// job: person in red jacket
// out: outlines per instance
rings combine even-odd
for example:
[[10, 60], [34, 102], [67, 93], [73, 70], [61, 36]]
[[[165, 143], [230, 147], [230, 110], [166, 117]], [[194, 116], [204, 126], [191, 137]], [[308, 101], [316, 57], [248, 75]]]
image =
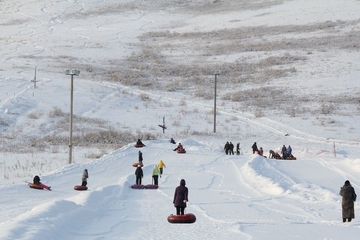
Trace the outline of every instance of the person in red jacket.
[[177, 215], [184, 215], [184, 209], [186, 208], [186, 204], [188, 201], [188, 188], [184, 185], [186, 185], [186, 183], [184, 179], [181, 179], [180, 184], [175, 190], [173, 202], [176, 209]]

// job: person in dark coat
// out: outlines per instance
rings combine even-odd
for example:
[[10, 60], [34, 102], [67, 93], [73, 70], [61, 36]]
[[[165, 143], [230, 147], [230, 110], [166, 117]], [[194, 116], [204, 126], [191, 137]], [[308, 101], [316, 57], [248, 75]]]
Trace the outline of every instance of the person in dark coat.
[[141, 164], [143, 164], [143, 158], [142, 153], [140, 150], [138, 153], [139, 158], [138, 156], [139, 160], [137, 161]]
[[229, 142], [225, 142], [227, 143], [225, 144], [224, 149], [227, 156], [229, 151], [230, 146]]
[[186, 204], [188, 201], [188, 188], [184, 185], [186, 185], [186, 183], [184, 179], [181, 179], [180, 184], [175, 190], [173, 202], [175, 207], [176, 207], [176, 214], [179, 215], [184, 215], [184, 209], [186, 208]]
[[342, 214], [343, 222], [346, 222], [346, 218], [350, 223], [352, 219], [355, 218], [354, 209], [354, 203], [356, 200], [356, 196], [357, 196], [354, 189], [351, 185], [349, 181], [350, 180], [346, 180], [343, 187], [341, 187], [339, 195], [340, 194], [342, 197]]
[[253, 154], [256, 154], [254, 153], [259, 151], [258, 150], [257, 144], [255, 141], [254, 144], [252, 146]]
[[234, 150], [233, 152], [234, 146], [232, 142], [230, 142], [229, 145], [229, 155], [234, 155]]
[[239, 155], [240, 155], [240, 143], [237, 143], [236, 146], [236, 154]]
[[89, 177], [88, 170], [86, 169], [84, 169], [82, 177], [82, 185], [80, 186], [87, 186], [87, 178]]
[[141, 146], [139, 145], [145, 146], [145, 143], [144, 145], [140, 139], [138, 139], [136, 145], [137, 145]]
[[141, 165], [138, 165], [135, 172], [136, 178], [136, 185], [141, 185], [142, 183], [143, 173], [143, 169], [142, 171]]
[[175, 144], [177, 143], [175, 141], [172, 137], [170, 140], [170, 143]]
[[284, 159], [286, 159], [287, 155], [287, 149], [285, 145], [283, 145], [281, 152], [283, 160]]
[[40, 183], [40, 178], [37, 174], [33, 179], [33, 183], [39, 185]]

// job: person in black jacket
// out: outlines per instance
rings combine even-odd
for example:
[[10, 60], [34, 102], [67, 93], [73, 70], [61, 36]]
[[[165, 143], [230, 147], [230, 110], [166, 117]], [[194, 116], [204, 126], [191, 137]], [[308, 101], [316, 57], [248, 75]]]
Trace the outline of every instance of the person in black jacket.
[[239, 155], [240, 155], [240, 143], [237, 143], [236, 146], [236, 154]]
[[137, 165], [139, 166], [137, 167], [135, 172], [136, 178], [136, 183], [137, 185], [141, 185], [143, 176], [143, 169], [142, 171], [141, 165]]
[[252, 146], [253, 153], [254, 155], [256, 151], [258, 154], [258, 149], [257, 144], [255, 141], [254, 144]]
[[139, 150], [138, 155], [139, 157], [138, 162], [141, 164], [143, 164], [143, 158], [141, 150], [140, 152]]
[[186, 208], [186, 204], [188, 201], [188, 188], [184, 185], [186, 185], [186, 183], [184, 179], [181, 179], [180, 184], [175, 190], [173, 202], [176, 209], [177, 215], [184, 215], [184, 209]]
[[233, 152], [234, 146], [232, 142], [230, 142], [229, 145], [229, 155], [234, 155], [234, 150]]
[[33, 179], [33, 183], [38, 185], [42, 182], [40, 182], [40, 178], [37, 174]]
[[224, 148], [226, 155], [228, 155], [230, 146], [229, 142], [227, 141], [224, 147]]

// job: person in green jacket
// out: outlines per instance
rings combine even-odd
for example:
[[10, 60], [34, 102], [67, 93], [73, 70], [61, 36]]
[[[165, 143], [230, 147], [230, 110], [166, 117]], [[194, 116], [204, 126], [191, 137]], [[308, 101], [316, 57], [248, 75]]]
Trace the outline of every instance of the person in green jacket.
[[152, 171], [152, 176], [154, 181], [154, 185], [158, 185], [158, 178], [160, 173], [159, 169], [157, 165], [154, 165], [153, 172]]

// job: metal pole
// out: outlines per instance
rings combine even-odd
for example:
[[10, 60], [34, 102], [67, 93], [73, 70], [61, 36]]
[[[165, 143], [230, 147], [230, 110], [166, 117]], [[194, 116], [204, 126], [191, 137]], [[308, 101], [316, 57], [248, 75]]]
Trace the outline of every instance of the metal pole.
[[70, 99], [70, 117], [69, 134], [69, 164], [73, 163], [72, 162], [72, 134], [73, 116], [73, 74], [71, 74], [71, 87], [70, 92], [71, 90]]
[[80, 72], [79, 70], [73, 69], [71, 71], [67, 69], [66, 71], [65, 69], [65, 74], [71, 76], [71, 80], [70, 99], [70, 115], [69, 134], [69, 164], [73, 163], [72, 162], [72, 152], [73, 154], [72, 147], [73, 146], [72, 139], [73, 121], [73, 79], [74, 75], [77, 76], [79, 76]]
[[215, 76], [214, 91], [214, 133], [216, 133], [216, 97], [217, 93], [216, 95], [217, 85], [217, 75], [215, 72]]

